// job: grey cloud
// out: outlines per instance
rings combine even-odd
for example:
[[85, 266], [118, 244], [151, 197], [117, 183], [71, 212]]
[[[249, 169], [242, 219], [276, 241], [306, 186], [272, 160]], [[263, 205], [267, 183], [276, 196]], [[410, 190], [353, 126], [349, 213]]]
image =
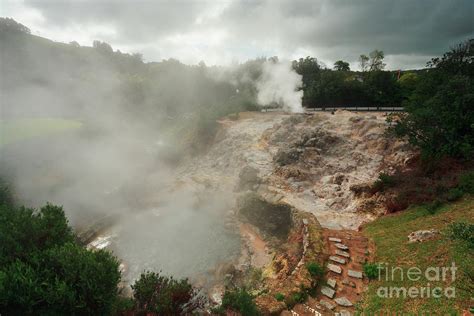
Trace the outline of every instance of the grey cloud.
[[[357, 56], [377, 48], [385, 51], [386, 55], [394, 55], [393, 64], [397, 64], [396, 56], [402, 56], [411, 64], [408, 57], [430, 56], [439, 55], [458, 42], [474, 36], [474, 0], [397, 0], [368, 0], [360, 1], [338, 0], [296, 0], [292, 1], [270, 0], [249, 1], [245, 0], [223, 1], [214, 2], [210, 1], [112, 1], [108, 0], [71, 2], [27, 0], [27, 4], [41, 11], [50, 25], [89, 24], [103, 24], [112, 26], [118, 35], [110, 40], [111, 44], [147, 46], [143, 43], [151, 42], [166, 45], [163, 39], [170, 36], [199, 32], [205, 42], [208, 30], [224, 30], [228, 36], [218, 45], [213, 45], [213, 56], [228, 55], [229, 50], [238, 58], [252, 58], [264, 55], [279, 55], [283, 57], [295, 57], [303, 52], [310, 54], [330, 63], [341, 58], [353, 62], [357, 61]], [[184, 47], [197, 44], [184, 42], [148, 51], [160, 51], [160, 58], [176, 57], [185, 59], [190, 57], [173, 56], [173, 52], [184, 52]], [[223, 4], [228, 5], [221, 12], [199, 24], [196, 19]], [[159, 56], [144, 56], [150, 61]], [[202, 54], [206, 55], [205, 48]]]
[[48, 1], [26, 0], [27, 5], [37, 9], [45, 16], [47, 24], [65, 26], [72, 24], [102, 24], [109, 25], [117, 31], [117, 40], [126, 43], [136, 43], [147, 41], [167, 35], [189, 31], [193, 26], [195, 20], [199, 13], [205, 11], [209, 3], [203, 2], [162, 0], [158, 1], [93, 0], [77, 1]]

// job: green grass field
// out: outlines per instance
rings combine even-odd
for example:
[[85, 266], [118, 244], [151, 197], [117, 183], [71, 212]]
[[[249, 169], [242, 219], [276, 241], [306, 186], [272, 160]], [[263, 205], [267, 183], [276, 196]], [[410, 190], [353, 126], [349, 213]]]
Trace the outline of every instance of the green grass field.
[[75, 120], [51, 118], [38, 118], [36, 119], [29, 119], [7, 120], [0, 120], [0, 146], [2, 146], [26, 139], [33, 137], [46, 135], [50, 134], [79, 128], [82, 126], [81, 122]]
[[[378, 314], [391, 315], [396, 312], [403, 312], [403, 315], [419, 315], [423, 312], [429, 312], [425, 315], [462, 315], [462, 310], [468, 310], [474, 306], [474, 250], [464, 241], [453, 241], [448, 237], [447, 232], [449, 224], [455, 222], [463, 222], [474, 223], [474, 197], [469, 196], [457, 202], [443, 206], [435, 214], [431, 214], [423, 207], [414, 207], [402, 212], [383, 217], [367, 225], [364, 229], [364, 233], [375, 242], [376, 247], [375, 256], [375, 262], [388, 264], [389, 270], [387, 282], [387, 273], [382, 272], [381, 280], [377, 279], [369, 282], [369, 288], [362, 303], [358, 305], [358, 310], [367, 314]], [[441, 291], [435, 290], [435, 295], [441, 294], [441, 298], [427, 297], [426, 290], [422, 299], [418, 293], [415, 298], [410, 297], [404, 298], [398, 297], [394, 291], [391, 298], [379, 297], [391, 292], [379, 289], [390, 287], [415, 288], [427, 287], [429, 282], [432, 294], [435, 287], [442, 287]], [[435, 239], [419, 243], [408, 243], [408, 236], [412, 231], [434, 229], [441, 231]], [[428, 272], [428, 278], [425, 274], [429, 267], [450, 267], [453, 261], [458, 268], [453, 282], [450, 272], [446, 269], [446, 276], [443, 281], [441, 268], [439, 282], [433, 279], [438, 279], [436, 270]], [[406, 273], [409, 267], [418, 267], [422, 272], [420, 281], [409, 281]], [[455, 287], [455, 298], [447, 298], [444, 291], [449, 287]], [[393, 279], [391, 267], [402, 267], [405, 272], [402, 281], [400, 270], [396, 270]], [[411, 275], [412, 280], [417, 276]]]

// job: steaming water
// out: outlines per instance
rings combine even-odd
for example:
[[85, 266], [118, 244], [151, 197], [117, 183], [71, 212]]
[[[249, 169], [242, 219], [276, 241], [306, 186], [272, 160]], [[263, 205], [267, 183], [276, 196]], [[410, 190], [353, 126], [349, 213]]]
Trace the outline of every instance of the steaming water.
[[[113, 155], [105, 154], [110, 148], [121, 148], [119, 146], [104, 144], [98, 146], [91, 140], [64, 134], [62, 136], [32, 139], [3, 147], [0, 157], [0, 175], [8, 179], [17, 178], [16, 187], [19, 195], [28, 206], [40, 207], [48, 201], [63, 206], [73, 226], [93, 222], [108, 215], [119, 219], [116, 226], [107, 229], [106, 234], [97, 239], [94, 248], [108, 248], [127, 266], [123, 278], [131, 283], [144, 270], [161, 271], [165, 274], [177, 277], [183, 277], [212, 279], [212, 270], [221, 263], [233, 260], [240, 252], [240, 236], [226, 227], [226, 214], [231, 207], [225, 194], [214, 192], [197, 194], [202, 188], [181, 189], [171, 193], [160, 193], [161, 181], [174, 183], [173, 170], [165, 170], [163, 166], [153, 160], [148, 164], [156, 175], [138, 169], [144, 160], [144, 149], [132, 147], [142, 158], [133, 163], [123, 160], [123, 150], [112, 151]], [[35, 164], [28, 163], [34, 153]], [[147, 209], [159, 203], [160, 208]]]
[[187, 277], [194, 279], [201, 277], [213, 279], [212, 270], [220, 264], [233, 260], [238, 256], [240, 248], [240, 238], [238, 234], [226, 228], [224, 218], [216, 215], [213, 209], [185, 207], [178, 210], [156, 209], [141, 213], [135, 216], [131, 216], [118, 227], [115, 240], [112, 248], [114, 252], [126, 264], [125, 281], [132, 283], [144, 270], [161, 271], [165, 274], [177, 277]]

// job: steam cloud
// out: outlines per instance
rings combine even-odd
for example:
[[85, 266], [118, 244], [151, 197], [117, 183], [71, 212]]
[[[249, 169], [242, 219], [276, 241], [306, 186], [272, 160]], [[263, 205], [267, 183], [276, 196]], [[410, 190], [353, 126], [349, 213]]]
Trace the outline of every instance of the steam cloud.
[[290, 62], [274, 62], [270, 60], [264, 63], [262, 69], [262, 74], [261, 78], [257, 83], [257, 87], [258, 93], [257, 100], [260, 105], [266, 105], [274, 103], [282, 106], [286, 110], [297, 113], [303, 112], [302, 102], [303, 92], [300, 88], [302, 87], [302, 76], [298, 74], [294, 71]]

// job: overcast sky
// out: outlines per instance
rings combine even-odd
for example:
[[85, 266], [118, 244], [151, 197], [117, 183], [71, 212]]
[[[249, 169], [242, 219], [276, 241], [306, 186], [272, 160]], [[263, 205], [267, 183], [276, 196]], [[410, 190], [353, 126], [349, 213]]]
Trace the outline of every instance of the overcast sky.
[[0, 0], [0, 16], [11, 17], [30, 28], [33, 34], [64, 42], [76, 41], [83, 45], [91, 46], [93, 40], [105, 41], [123, 52], [141, 52], [146, 61], [158, 61], [172, 57], [186, 63], [195, 64], [202, 60], [208, 65], [229, 63], [264, 56], [278, 56], [282, 59], [294, 59], [310, 55], [316, 57], [328, 66], [338, 59], [348, 60], [356, 69], [358, 56], [378, 48], [385, 52], [387, 65], [390, 69], [423, 67], [430, 58], [441, 54], [458, 42], [474, 37], [474, 0], [287, 0], [258, 0], [254, 1], [234, 0], [195, 1], [191, 0], [70, 0], [40, 1], [30, 0], [18, 1]]

